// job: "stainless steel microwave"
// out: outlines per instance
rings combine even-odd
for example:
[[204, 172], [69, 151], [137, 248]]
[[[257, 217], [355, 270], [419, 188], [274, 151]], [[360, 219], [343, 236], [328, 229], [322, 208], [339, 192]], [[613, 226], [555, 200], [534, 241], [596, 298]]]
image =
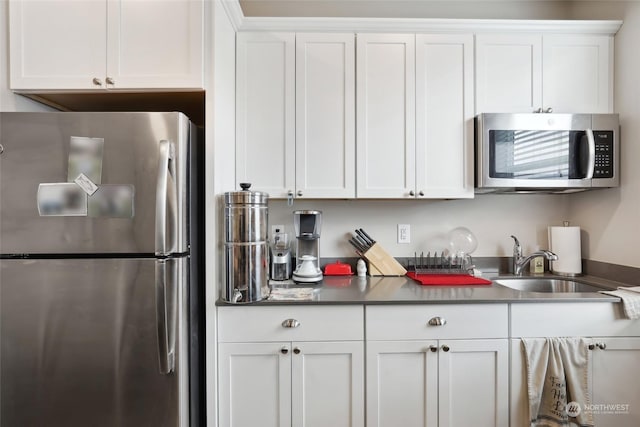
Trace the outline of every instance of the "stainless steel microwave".
[[475, 118], [476, 193], [501, 192], [535, 192], [564, 193], [619, 186], [620, 128], [618, 114], [496, 113], [482, 113]]

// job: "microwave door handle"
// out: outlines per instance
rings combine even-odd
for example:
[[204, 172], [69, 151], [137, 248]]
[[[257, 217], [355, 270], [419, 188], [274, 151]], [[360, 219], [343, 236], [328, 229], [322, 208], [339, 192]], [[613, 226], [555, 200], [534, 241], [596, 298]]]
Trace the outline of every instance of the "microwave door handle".
[[595, 140], [592, 129], [586, 129], [585, 132], [587, 137], [588, 147], [588, 156], [589, 154], [588, 162], [587, 171], [586, 175], [584, 179], [588, 179], [589, 180], [593, 178], [595, 167]]

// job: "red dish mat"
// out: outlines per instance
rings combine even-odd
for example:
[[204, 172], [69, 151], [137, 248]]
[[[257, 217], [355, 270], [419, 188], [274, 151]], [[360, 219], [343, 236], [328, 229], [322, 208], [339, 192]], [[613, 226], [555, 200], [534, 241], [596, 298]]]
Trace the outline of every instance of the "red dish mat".
[[480, 278], [464, 274], [417, 274], [414, 272], [408, 272], [407, 276], [423, 285], [488, 285], [492, 283], [490, 280]]

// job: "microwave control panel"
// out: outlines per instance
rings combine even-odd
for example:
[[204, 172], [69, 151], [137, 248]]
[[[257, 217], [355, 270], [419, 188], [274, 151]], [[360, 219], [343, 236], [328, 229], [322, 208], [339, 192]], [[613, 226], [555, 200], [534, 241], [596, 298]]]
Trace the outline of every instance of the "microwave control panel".
[[594, 130], [593, 132], [595, 143], [595, 165], [593, 178], [612, 178], [614, 175], [613, 170], [614, 148], [614, 138], [613, 131], [598, 131]]

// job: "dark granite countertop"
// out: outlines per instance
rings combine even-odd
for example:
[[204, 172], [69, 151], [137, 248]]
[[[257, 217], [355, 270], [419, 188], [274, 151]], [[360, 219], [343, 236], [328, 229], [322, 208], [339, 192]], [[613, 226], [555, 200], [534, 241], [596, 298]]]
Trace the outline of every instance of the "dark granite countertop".
[[[285, 300], [266, 300], [245, 304], [233, 304], [218, 299], [217, 306], [253, 306], [301, 304], [345, 304], [360, 305], [383, 304], [450, 304], [473, 303], [568, 302], [619, 302], [619, 298], [595, 292], [581, 293], [542, 293], [518, 291], [493, 282], [489, 285], [472, 285], [458, 286], [422, 285], [407, 277], [389, 277], [325, 276], [322, 282], [316, 285], [302, 284], [294, 284], [290, 282], [270, 282], [273, 289], [283, 288], [288, 289], [304, 288], [313, 290], [311, 299], [299, 301]], [[607, 289], [614, 289], [625, 284], [591, 276], [581, 276], [574, 279], [580, 282], [594, 285]], [[501, 275], [489, 278], [496, 281], [501, 278], [514, 278], [514, 275]], [[524, 277], [559, 278], [551, 274]]]

